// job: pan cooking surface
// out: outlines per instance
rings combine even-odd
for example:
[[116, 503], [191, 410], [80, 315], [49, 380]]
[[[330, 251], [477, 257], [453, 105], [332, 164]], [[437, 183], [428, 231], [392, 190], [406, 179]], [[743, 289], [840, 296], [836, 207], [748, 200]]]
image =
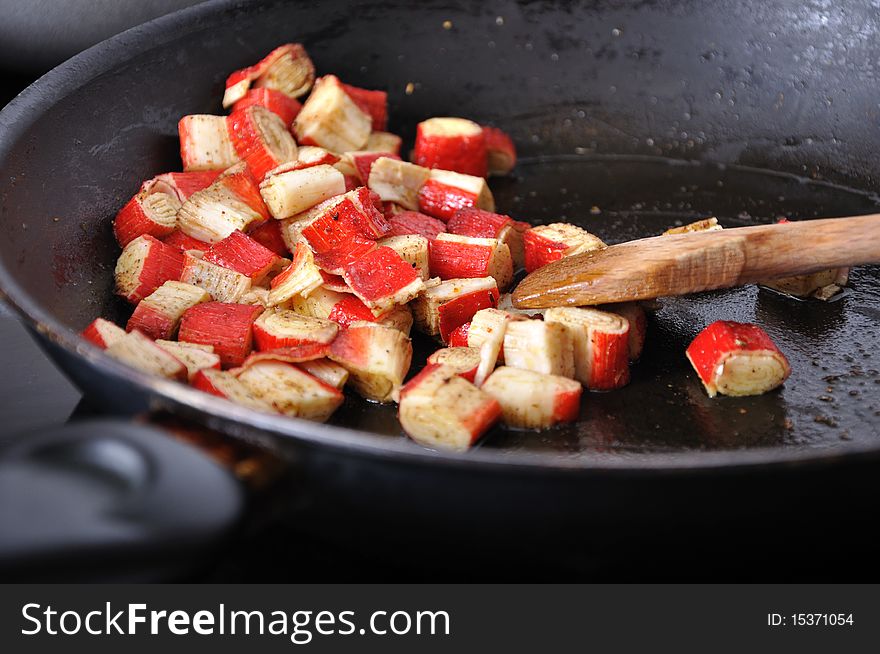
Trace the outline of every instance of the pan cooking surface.
[[[851, 288], [831, 302], [797, 300], [756, 286], [660, 300], [658, 309], [650, 319], [644, 358], [633, 367], [631, 385], [611, 393], [584, 393], [581, 423], [538, 433], [496, 428], [480, 447], [548, 451], [594, 458], [632, 453], [733, 449], [763, 446], [826, 447], [846, 441], [875, 441], [880, 415], [880, 267], [857, 268], [851, 275]], [[782, 216], [797, 219], [863, 214], [880, 211], [880, 200], [875, 195], [810, 180], [766, 171], [645, 158], [571, 156], [523, 161], [512, 178], [492, 181], [499, 210], [538, 224], [563, 220], [579, 224], [610, 243], [655, 235], [670, 227], [715, 214], [726, 227], [773, 221]], [[758, 397], [708, 399], [684, 355], [685, 348], [703, 327], [717, 319], [755, 322], [764, 328], [789, 358], [793, 373], [783, 388]], [[336, 424], [402, 437], [394, 407], [372, 405], [351, 397], [332, 420]], [[430, 340], [415, 334], [415, 369], [437, 345]]]

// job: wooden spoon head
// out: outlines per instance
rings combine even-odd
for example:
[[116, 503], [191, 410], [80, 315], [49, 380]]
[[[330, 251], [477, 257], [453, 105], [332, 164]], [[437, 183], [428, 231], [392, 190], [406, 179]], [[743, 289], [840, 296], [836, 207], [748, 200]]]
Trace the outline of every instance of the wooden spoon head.
[[563, 258], [531, 273], [516, 288], [512, 297], [514, 305], [521, 308], [543, 308], [555, 306], [581, 306], [639, 300], [687, 293], [734, 285], [743, 264], [743, 249], [732, 238], [718, 239], [709, 233], [672, 235], [643, 239]]

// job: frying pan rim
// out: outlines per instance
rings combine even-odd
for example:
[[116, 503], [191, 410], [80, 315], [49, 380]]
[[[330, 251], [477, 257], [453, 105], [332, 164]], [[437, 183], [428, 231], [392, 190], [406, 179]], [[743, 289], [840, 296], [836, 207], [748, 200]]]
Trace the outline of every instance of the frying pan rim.
[[[850, 443], [828, 447], [766, 447], [731, 450], [638, 453], [596, 462], [549, 452], [514, 452], [477, 447], [466, 454], [430, 451], [404, 438], [394, 439], [361, 430], [260, 413], [169, 380], [154, 377], [116, 361], [51, 315], [19, 285], [0, 257], [0, 300], [4, 300], [27, 322], [30, 328], [82, 361], [104, 378], [124, 380], [142, 389], [155, 407], [173, 410], [184, 407], [231, 424], [282, 439], [291, 439], [306, 447], [328, 448], [360, 456], [385, 457], [405, 462], [502, 472], [593, 474], [664, 473], [723, 470], [798, 464], [822, 464], [880, 453], [880, 443]], [[147, 52], [194, 31], [206, 28], [200, 19], [214, 18], [229, 9], [249, 5], [233, 0], [213, 0], [154, 19], [114, 36], [67, 60], [32, 83], [0, 111], [0, 163], [4, 162], [13, 145], [50, 106], [130, 58]]]

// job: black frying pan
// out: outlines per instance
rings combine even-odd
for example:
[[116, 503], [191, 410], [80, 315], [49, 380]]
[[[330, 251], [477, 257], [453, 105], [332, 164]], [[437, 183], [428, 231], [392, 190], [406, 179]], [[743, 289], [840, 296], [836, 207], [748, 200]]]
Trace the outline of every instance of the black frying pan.
[[[876, 212], [880, 199], [871, 191], [880, 172], [875, 43], [880, 27], [873, 9], [792, 3], [497, 2], [493, 3], [388, 2], [359, 5], [338, 2], [258, 3], [213, 2], [164, 17], [98, 45], [52, 71], [25, 91], [0, 114], [0, 286], [67, 375], [109, 411], [169, 410], [230, 434], [284, 448], [319, 475], [385, 490], [402, 501], [399, 488], [432, 486], [434, 496], [472, 506], [475, 494], [487, 498], [487, 479], [526, 494], [538, 487], [557, 489], [554, 502], [584, 505], [582, 491], [596, 480], [698, 469], [713, 474], [738, 467], [838, 460], [842, 456], [873, 457], [880, 449], [880, 276], [876, 267], [858, 269], [845, 296], [831, 303], [799, 302], [754, 287], [663, 301], [650, 322], [647, 350], [627, 388], [608, 394], [587, 393], [580, 424], [540, 433], [493, 431], [479, 448], [461, 456], [426, 451], [402, 437], [393, 406], [376, 406], [351, 397], [327, 425], [254, 413], [176, 383], [155, 379], [115, 362], [80, 339], [76, 333], [97, 315], [123, 322], [131, 309], [112, 295], [112, 270], [118, 251], [110, 230], [110, 219], [144, 179], [179, 166], [175, 123], [184, 113], [219, 113], [224, 77], [285, 41], [303, 42], [322, 73], [334, 73], [352, 84], [389, 90], [393, 130], [411, 139], [416, 122], [430, 115], [460, 115], [499, 125], [513, 135], [522, 158], [512, 177], [492, 181], [499, 210], [536, 223], [564, 220], [580, 224], [611, 243], [657, 233], [671, 225], [712, 214], [728, 225]], [[682, 353], [700, 328], [718, 318], [758, 322], [791, 359], [794, 372], [782, 390], [754, 398], [707, 398]], [[419, 340], [415, 349], [424, 356], [432, 344]]]

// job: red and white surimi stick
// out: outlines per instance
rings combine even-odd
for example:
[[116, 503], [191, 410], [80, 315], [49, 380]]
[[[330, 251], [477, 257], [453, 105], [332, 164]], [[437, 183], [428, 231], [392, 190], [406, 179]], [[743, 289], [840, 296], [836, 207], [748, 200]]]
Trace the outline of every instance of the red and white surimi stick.
[[250, 106], [262, 106], [277, 115], [282, 121], [286, 127], [290, 127], [302, 107], [301, 103], [294, 98], [274, 89], [264, 88], [251, 89], [239, 100], [233, 106], [233, 111], [239, 111]]
[[512, 367], [571, 378], [575, 376], [574, 348], [572, 336], [563, 325], [539, 320], [516, 320], [507, 322], [503, 343], [505, 363]]
[[501, 406], [503, 423], [511, 427], [529, 429], [540, 429], [563, 423], [576, 421], [579, 415], [582, 387], [580, 383], [566, 377], [541, 373], [535, 371], [503, 366], [495, 370], [481, 388], [485, 392], [495, 398]]
[[249, 304], [266, 308], [270, 306], [268, 301], [269, 289], [261, 287], [251, 287], [251, 289], [242, 296], [237, 302], [240, 304]]
[[509, 246], [515, 269], [523, 267], [524, 263], [524, 256], [523, 235], [530, 227], [528, 223], [515, 221], [508, 216], [473, 208], [466, 208], [458, 211], [449, 221], [446, 227], [447, 231], [453, 234], [478, 238], [496, 238]]
[[251, 87], [272, 89], [292, 98], [298, 98], [308, 92], [314, 82], [315, 74], [314, 65], [301, 44], [287, 44], [277, 47], [255, 65], [234, 72], [226, 79], [226, 88], [223, 99], [223, 107], [228, 108], [246, 96]]
[[349, 372], [343, 367], [327, 359], [317, 359], [312, 361], [302, 362], [297, 365], [308, 373], [335, 388], [341, 390], [345, 385], [349, 377]]
[[527, 272], [531, 272], [558, 259], [588, 251], [604, 248], [605, 244], [601, 239], [578, 227], [567, 223], [556, 223], [534, 227], [523, 233], [525, 268]]
[[226, 170], [208, 187], [195, 193], [184, 202], [178, 213], [178, 225], [185, 234], [199, 240], [212, 243], [222, 240], [237, 230], [245, 231], [251, 224], [259, 223], [269, 217], [269, 212], [260, 195], [259, 187], [245, 164], [241, 163]]
[[330, 274], [322, 270], [321, 273], [323, 280], [322, 287], [332, 291], [343, 293], [351, 293], [351, 290], [344, 280], [341, 275]]
[[179, 341], [213, 346], [215, 354], [219, 354], [223, 367], [231, 367], [241, 365], [252, 349], [253, 339], [253, 322], [264, 310], [258, 306], [216, 302], [210, 302], [197, 305], [186, 311], [181, 320], [178, 337]]
[[260, 191], [273, 217], [279, 219], [292, 217], [334, 196], [345, 193], [345, 177], [331, 165], [317, 165], [272, 175], [266, 178], [260, 186]]
[[419, 193], [430, 177], [431, 171], [427, 168], [388, 157], [380, 157], [371, 166], [368, 182], [369, 188], [378, 194], [382, 201], [393, 202], [409, 210], [415, 211], [419, 209]]
[[381, 323], [384, 318], [390, 315], [390, 312], [376, 316], [371, 309], [356, 296], [347, 294], [341, 296], [331, 307], [326, 317], [343, 328], [347, 328], [352, 324], [359, 321], [376, 322]]
[[279, 256], [242, 232], [235, 231], [223, 240], [213, 244], [203, 257], [204, 261], [230, 269], [249, 277], [254, 285], [259, 285], [269, 276], [277, 272], [290, 262]]
[[376, 313], [385, 313], [395, 306], [405, 304], [417, 296], [424, 288], [424, 283], [418, 272], [395, 251], [388, 247], [378, 247], [347, 266], [343, 272], [343, 277], [354, 293], [359, 298]]
[[313, 343], [329, 344], [335, 338], [339, 328], [336, 323], [328, 320], [300, 315], [291, 310], [281, 309], [266, 310], [254, 323], [254, 341], [258, 350], [267, 350]]
[[187, 235], [179, 229], [175, 229], [172, 233], [162, 239], [162, 242], [181, 251], [193, 250], [201, 252], [205, 252], [210, 248], [211, 243], [199, 240]]
[[130, 242], [123, 250], [117, 262], [114, 275], [116, 293], [133, 303], [137, 303], [154, 291], [167, 281], [180, 279], [184, 263], [184, 253], [174, 247], [165, 244], [151, 236], [144, 235]]
[[505, 290], [513, 281], [513, 265], [510, 251], [507, 245], [494, 238], [474, 238], [441, 232], [431, 244], [430, 251], [430, 267], [431, 275], [446, 279], [481, 277], [493, 277], [496, 281], [499, 290]]
[[457, 451], [465, 451], [498, 421], [501, 414], [501, 407], [495, 399], [460, 376], [454, 368], [437, 364], [428, 364], [419, 374], [407, 383], [400, 393], [399, 419], [404, 430], [413, 440], [427, 447]]
[[545, 310], [544, 321], [548, 324], [558, 324], [564, 327], [570, 335], [574, 346], [575, 368], [575, 378], [592, 390], [610, 390], [622, 387], [629, 382], [629, 337], [630, 327], [628, 321], [618, 314], [589, 308], [558, 307]]
[[180, 281], [202, 288], [210, 294], [213, 299], [222, 302], [237, 303], [252, 287], [251, 279], [245, 275], [233, 270], [210, 262], [205, 260], [202, 253], [195, 251], [186, 251], [184, 255], [184, 265], [180, 277]]
[[103, 349], [107, 348], [125, 336], [125, 330], [114, 323], [102, 318], [97, 318], [84, 329], [81, 335], [86, 340]]
[[344, 152], [361, 149], [367, 142], [371, 129], [372, 117], [360, 108], [346, 92], [341, 83], [335, 76], [329, 75], [318, 79], [311, 94], [294, 122], [294, 131], [298, 142], [304, 145], [316, 145], [335, 152]]
[[330, 315], [336, 305], [346, 299], [355, 297], [352, 295], [329, 290], [320, 285], [307, 296], [296, 296], [284, 305], [299, 314], [302, 315], [325, 319], [331, 319]]
[[224, 170], [238, 163], [240, 159], [231, 140], [225, 117], [205, 114], [186, 115], [178, 122], [178, 130], [180, 145], [180, 154], [184, 171]]
[[734, 396], [757, 395], [776, 388], [786, 380], [791, 372], [789, 362], [767, 334], [758, 325], [728, 321], [716, 321], [704, 329], [687, 348], [686, 355], [699, 376], [709, 396], [714, 397], [717, 393]]
[[272, 279], [269, 297], [269, 304], [274, 306], [284, 303], [298, 295], [307, 296], [323, 284], [323, 278], [320, 270], [315, 264], [314, 257], [310, 249], [303, 243], [299, 243], [294, 250], [292, 263], [286, 269]]
[[483, 133], [485, 138], [488, 157], [488, 175], [506, 175], [512, 170], [516, 163], [516, 151], [515, 146], [511, 138], [504, 132], [498, 128], [487, 126], [483, 126]]
[[257, 398], [271, 405], [275, 410], [284, 415], [324, 422], [342, 404], [344, 397], [338, 389], [309, 374], [295, 365], [276, 361], [260, 361], [245, 367], [237, 376]]
[[207, 393], [226, 399], [243, 406], [264, 412], [275, 413], [274, 409], [267, 403], [256, 397], [248, 387], [233, 374], [229, 372], [211, 369], [202, 369], [195, 374], [190, 382], [193, 387]]
[[247, 357], [241, 367], [245, 368], [259, 362], [270, 361], [296, 364], [326, 358], [330, 350], [330, 345], [325, 343], [307, 343], [293, 346], [253, 352]]
[[384, 131], [373, 131], [369, 136], [366, 144], [363, 149], [367, 151], [380, 152], [388, 152], [399, 156], [402, 144], [402, 140], [400, 136]]
[[405, 211], [394, 214], [389, 220], [390, 228], [387, 236], [397, 236], [414, 234], [426, 237], [429, 241], [433, 241], [438, 235], [446, 231], [446, 224], [437, 219], [415, 211]]
[[262, 246], [281, 257], [287, 257], [290, 253], [282, 235], [281, 222], [273, 219], [269, 219], [258, 225], [250, 227], [247, 233], [249, 237], [261, 244]]
[[187, 372], [186, 367], [177, 359], [158, 346], [149, 338], [138, 331], [128, 333], [105, 350], [108, 355], [131, 366], [148, 373], [168, 378], [181, 380], [186, 378]]
[[436, 168], [485, 178], [487, 172], [487, 149], [485, 136], [482, 128], [472, 121], [463, 118], [443, 117], [436, 117], [420, 122], [417, 126], [415, 145], [412, 159], [415, 164], [430, 168]]
[[444, 343], [448, 343], [451, 333], [459, 326], [470, 321], [477, 311], [497, 305], [499, 293], [495, 280], [490, 277], [483, 278], [447, 280], [424, 291], [412, 304], [415, 324], [419, 330], [429, 335], [439, 335]]
[[646, 313], [643, 307], [637, 302], [626, 302], [613, 304], [603, 305], [598, 308], [604, 311], [615, 313], [626, 319], [629, 324], [629, 334], [628, 347], [629, 359], [631, 362], [639, 359], [643, 350], [647, 332], [647, 322]]
[[208, 187], [222, 174], [222, 170], [209, 170], [205, 171], [177, 172], [165, 173], [157, 176], [152, 180], [157, 183], [161, 191], [174, 193], [178, 199], [182, 203], [196, 192]]
[[227, 118], [227, 124], [231, 141], [240, 159], [245, 162], [256, 180], [261, 182], [268, 172], [283, 164], [297, 159], [297, 145], [281, 118], [264, 107], [252, 106], [232, 112]]
[[386, 129], [387, 125], [387, 95], [386, 91], [364, 89], [346, 84], [342, 84], [342, 87], [346, 93], [360, 109], [369, 115], [371, 119], [371, 129], [375, 131], [382, 131]]
[[409, 338], [398, 330], [370, 322], [356, 322], [340, 332], [332, 343], [329, 358], [348, 370], [350, 374], [350, 384], [363, 397], [381, 402], [389, 402], [399, 389], [409, 369], [412, 357], [412, 346]]
[[198, 371], [208, 369], [220, 370], [221, 364], [219, 355], [215, 354], [212, 346], [165, 340], [156, 340], [156, 345], [163, 349], [184, 364], [187, 370], [188, 379], [191, 383]]
[[495, 208], [494, 198], [484, 178], [450, 171], [434, 169], [430, 171], [429, 180], [419, 189], [418, 198], [418, 210], [424, 213], [446, 221], [452, 218], [458, 210], [471, 207], [493, 212]]
[[119, 212], [114, 220], [113, 229], [117, 241], [122, 248], [139, 236], [147, 234], [159, 238], [167, 236], [173, 232], [177, 224], [177, 213], [182, 203], [174, 192], [168, 187], [152, 179], [143, 183], [139, 191]]
[[428, 364], [438, 364], [447, 366], [453, 368], [463, 378], [473, 383], [480, 363], [480, 354], [479, 349], [470, 347], [446, 347], [438, 350], [431, 354], [427, 360]]
[[299, 233], [315, 253], [324, 253], [347, 244], [353, 238], [359, 236], [373, 240], [383, 237], [389, 230], [390, 226], [384, 216], [376, 209], [371, 200], [369, 190], [365, 187], [360, 187], [323, 203], [315, 210], [313, 218], [308, 220]]
[[402, 259], [414, 269], [423, 281], [429, 279], [430, 273], [429, 240], [425, 237], [417, 235], [390, 236], [379, 241], [378, 245], [390, 248], [399, 254]]
[[126, 331], [138, 330], [153, 339], [170, 339], [176, 332], [181, 318], [184, 312], [197, 304], [210, 301], [212, 296], [200, 287], [177, 281], [167, 281], [155, 291], [142, 300], [135, 309], [126, 326]]
[[478, 311], [472, 318], [467, 331], [467, 343], [469, 347], [476, 348], [480, 355], [480, 364], [473, 383], [481, 387], [495, 368], [496, 364], [504, 359], [503, 348], [506, 331], [508, 323], [513, 320], [521, 320], [525, 318], [495, 308], [489, 308]]

